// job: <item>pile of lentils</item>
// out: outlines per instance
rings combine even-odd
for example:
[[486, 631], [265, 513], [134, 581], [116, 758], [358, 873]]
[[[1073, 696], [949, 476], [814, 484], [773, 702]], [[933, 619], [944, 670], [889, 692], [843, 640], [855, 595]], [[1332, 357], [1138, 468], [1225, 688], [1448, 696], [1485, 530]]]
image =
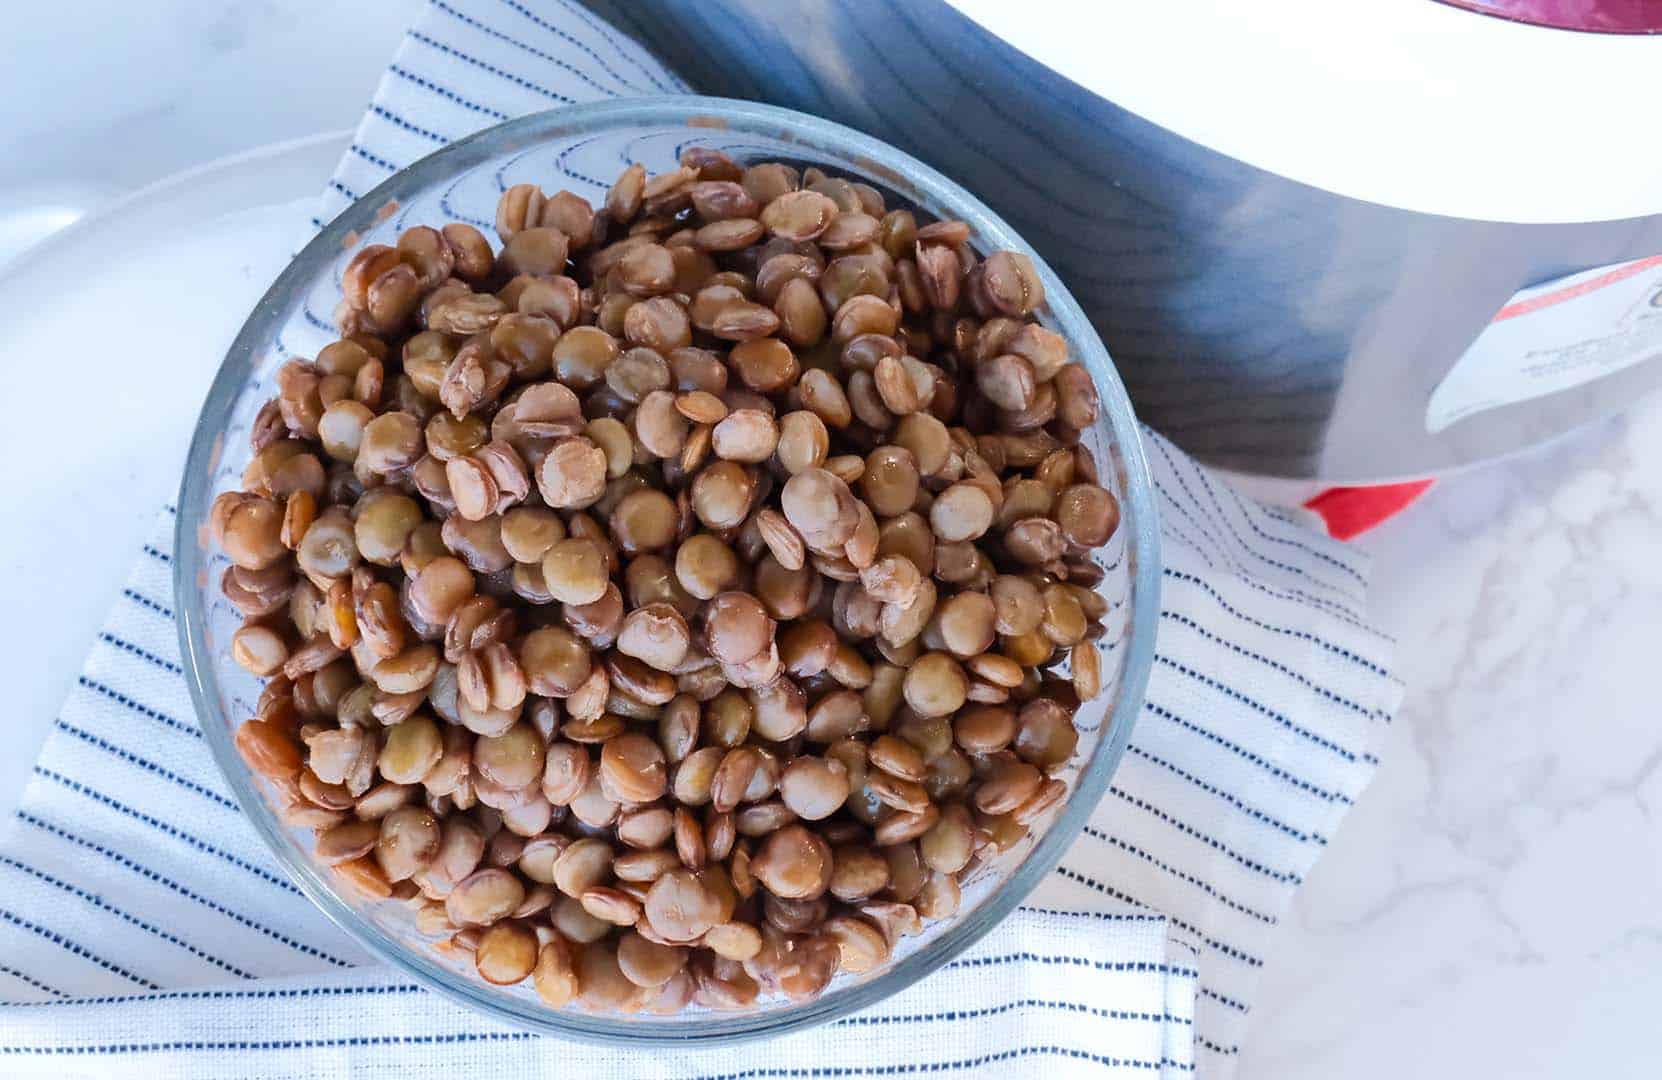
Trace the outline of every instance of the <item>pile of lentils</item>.
[[919, 222], [868, 185], [774, 162], [742, 167], [717, 151], [690, 148], [671, 173], [625, 169], [597, 211], [581, 196], [521, 184], [505, 191], [497, 212], [498, 251], [472, 226], [416, 227], [357, 252], [344, 272], [339, 341], [279, 369], [278, 395], [257, 414], [243, 487], [213, 503], [210, 530], [230, 562], [222, 592], [247, 620], [231, 639], [235, 660], [268, 683], [235, 742], [290, 824], [315, 830], [315, 855], [358, 892], [412, 904], [417, 928], [492, 984], [531, 982], [548, 1005], [615, 1011], [746, 1008], [763, 996], [812, 997], [836, 976], [884, 966], [900, 938], [958, 911], [961, 880], [1063, 802], [1079, 703], [1101, 693], [1102, 572], [1089, 556], [1117, 531], [1119, 511], [1080, 435], [1098, 419], [1097, 391], [1060, 336], [1033, 320], [1044, 286], [1022, 253], [977, 254], [961, 221]]

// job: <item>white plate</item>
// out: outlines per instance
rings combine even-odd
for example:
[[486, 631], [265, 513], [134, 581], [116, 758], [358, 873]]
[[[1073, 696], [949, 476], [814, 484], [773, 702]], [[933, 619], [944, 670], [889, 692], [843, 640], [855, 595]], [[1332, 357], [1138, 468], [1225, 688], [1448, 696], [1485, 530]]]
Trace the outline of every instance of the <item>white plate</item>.
[[8, 609], [0, 624], [0, 655], [5, 656], [7, 752], [0, 756], [0, 831], [9, 820], [39, 748], [160, 508], [175, 499], [186, 449], [209, 381], [245, 316], [302, 240], [317, 197], [350, 140], [340, 131], [271, 146], [206, 165], [142, 190], [54, 235], [0, 272], [0, 327], [4, 327], [6, 416], [0, 430], [5, 529], [0, 529], [0, 590]]

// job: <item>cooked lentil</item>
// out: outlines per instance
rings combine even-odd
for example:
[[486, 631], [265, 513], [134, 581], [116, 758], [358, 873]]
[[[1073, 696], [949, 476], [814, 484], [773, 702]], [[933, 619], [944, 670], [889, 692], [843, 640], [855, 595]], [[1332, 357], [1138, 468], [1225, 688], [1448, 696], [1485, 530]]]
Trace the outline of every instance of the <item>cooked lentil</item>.
[[231, 563], [221, 587], [248, 621], [230, 640], [236, 662], [272, 683], [235, 740], [248, 765], [285, 792], [284, 819], [315, 828], [317, 857], [371, 897], [410, 897], [421, 932], [469, 953], [481, 979], [503, 985], [529, 980], [549, 1006], [615, 1010], [746, 1007], [762, 992], [812, 997], [839, 971], [862, 973], [887, 963], [897, 938], [958, 911], [961, 878], [1022, 835], [1067, 795], [1059, 772], [1077, 749], [1073, 709], [1103, 691], [1101, 571], [1089, 557], [1119, 531], [1120, 508], [1079, 439], [1100, 414], [1095, 386], [1060, 336], [1032, 320], [1045, 298], [1036, 266], [1020, 252], [975, 253], [963, 222], [920, 222], [869, 186], [773, 162], [741, 167], [716, 151], [692, 147], [669, 174], [628, 167], [598, 209], [580, 196], [518, 183], [500, 198], [496, 250], [471, 226], [420, 227], [356, 253], [344, 276], [343, 339], [279, 371], [276, 398], [259, 414], [243, 488], [215, 500], [210, 530]]

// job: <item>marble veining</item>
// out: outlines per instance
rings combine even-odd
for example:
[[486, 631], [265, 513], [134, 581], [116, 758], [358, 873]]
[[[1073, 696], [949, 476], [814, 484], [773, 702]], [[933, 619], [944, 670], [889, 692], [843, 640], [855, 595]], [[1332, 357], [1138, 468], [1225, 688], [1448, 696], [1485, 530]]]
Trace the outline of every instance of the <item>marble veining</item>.
[[1662, 730], [1653, 685], [1662, 624], [1662, 397], [1650, 397], [1622, 418], [1593, 426], [1529, 455], [1443, 480], [1417, 508], [1362, 542], [1378, 559], [1373, 611], [1400, 640], [1400, 671], [1410, 687], [1379, 774], [1298, 896], [1246, 1043], [1241, 1077], [1655, 1076], [1659, 1052], [1647, 1042], [1653, 1004], [1662, 990]]

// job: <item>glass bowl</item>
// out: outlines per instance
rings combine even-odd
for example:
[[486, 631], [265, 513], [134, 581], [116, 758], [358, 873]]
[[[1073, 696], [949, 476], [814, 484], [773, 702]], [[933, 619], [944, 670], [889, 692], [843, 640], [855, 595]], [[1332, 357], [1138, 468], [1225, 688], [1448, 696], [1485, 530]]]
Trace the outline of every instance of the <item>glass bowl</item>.
[[[181, 653], [197, 713], [215, 757], [245, 813], [300, 888], [335, 922], [389, 963], [445, 995], [501, 1021], [546, 1034], [603, 1042], [724, 1042], [775, 1035], [831, 1020], [890, 996], [948, 961], [993, 927], [1052, 869], [1103, 795], [1127, 744], [1151, 668], [1158, 602], [1159, 562], [1156, 518], [1137, 421], [1107, 352], [1071, 295], [1027, 243], [965, 189], [904, 153], [850, 129], [793, 111], [734, 100], [681, 96], [586, 104], [516, 119], [454, 143], [394, 175], [325, 227], [277, 278], [236, 337], [210, 389], [195, 431], [179, 495], [175, 579]], [[863, 976], [839, 975], [821, 996], [810, 1001], [763, 1000], [740, 1012], [689, 1011], [673, 1016], [596, 1014], [544, 1006], [527, 983], [507, 989], [478, 981], [465, 954], [441, 955], [415, 928], [411, 905], [371, 901], [346, 888], [313, 856], [310, 834], [280, 821], [264, 783], [248, 771], [232, 743], [235, 726], [253, 714], [260, 683], [230, 659], [229, 640], [241, 619], [217, 588], [226, 563], [207, 539], [208, 508], [217, 494], [237, 486], [250, 454], [247, 436], [256, 411], [274, 392], [273, 373], [290, 356], [310, 356], [336, 336], [331, 325], [343, 269], [358, 243], [390, 243], [406, 226], [468, 221], [492, 237], [496, 202], [504, 188], [523, 181], [568, 188], [599, 204], [611, 180], [627, 163], [639, 161], [653, 174], [672, 168], [688, 144], [716, 147], [742, 162], [779, 158], [873, 184], [896, 205], [970, 224], [977, 249], [1025, 251], [1042, 273], [1048, 300], [1039, 319], [1068, 339], [1072, 357], [1087, 366], [1100, 392], [1101, 422], [1084, 436], [1100, 462], [1101, 480], [1122, 502], [1122, 528], [1100, 556], [1109, 611], [1103, 645], [1104, 693], [1078, 711], [1079, 751], [1062, 773], [1071, 793], [1024, 841], [980, 865], [964, 883], [960, 913], [898, 943], [891, 963]]]

